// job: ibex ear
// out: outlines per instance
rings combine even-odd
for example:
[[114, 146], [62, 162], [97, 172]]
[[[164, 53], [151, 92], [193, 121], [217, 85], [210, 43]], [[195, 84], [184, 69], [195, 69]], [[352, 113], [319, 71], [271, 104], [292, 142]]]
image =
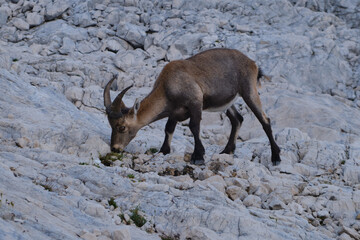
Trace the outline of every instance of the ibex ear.
[[140, 100], [138, 97], [135, 101], [133, 108], [134, 113], [136, 116], [138, 109], [139, 111], [140, 105]]

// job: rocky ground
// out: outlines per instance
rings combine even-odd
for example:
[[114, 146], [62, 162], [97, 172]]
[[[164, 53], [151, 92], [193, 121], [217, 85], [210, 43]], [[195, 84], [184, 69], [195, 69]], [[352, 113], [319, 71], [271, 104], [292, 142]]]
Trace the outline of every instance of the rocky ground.
[[[154, 0], [68, 0], [62, 1], [40, 0], [0, 0], [0, 239], [253, 239], [360, 239], [360, 0], [354, 0], [254, 0], [235, 1], [231, 0]], [[134, 87], [126, 95], [125, 103], [131, 106], [136, 98], [146, 96], [164, 65], [171, 60], [184, 58], [213, 47], [236, 48], [254, 59], [267, 75], [271, 76], [271, 82], [263, 80], [260, 92], [265, 112], [270, 116], [276, 139], [282, 150], [282, 164], [272, 167], [268, 141], [260, 125], [241, 99], [235, 103], [245, 119], [234, 156], [218, 154], [226, 143], [231, 126], [224, 113], [204, 113], [201, 134], [206, 150], [206, 166], [195, 166], [188, 163], [194, 142], [186, 122], [177, 126], [172, 145], [172, 153], [165, 156], [157, 152], [163, 142], [165, 119], [143, 128], [122, 154], [108, 155], [111, 130], [104, 113], [102, 94], [104, 86], [114, 73], [120, 73], [111, 96], [133, 83]]]

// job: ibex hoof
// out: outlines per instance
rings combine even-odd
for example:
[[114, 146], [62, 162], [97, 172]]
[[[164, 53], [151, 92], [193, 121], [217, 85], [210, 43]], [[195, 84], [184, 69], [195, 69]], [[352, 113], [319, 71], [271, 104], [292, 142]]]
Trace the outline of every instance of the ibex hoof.
[[190, 162], [191, 164], [198, 165], [204, 165], [205, 163], [203, 156], [197, 157], [193, 155], [192, 156]]
[[204, 160], [191, 160], [191, 162], [189, 163], [196, 165], [204, 165], [205, 164]]
[[164, 154], [165, 155], [169, 154], [170, 152], [170, 147], [162, 147], [159, 152]]
[[281, 160], [279, 155], [272, 155], [272, 162], [274, 166], [278, 166], [280, 164]]

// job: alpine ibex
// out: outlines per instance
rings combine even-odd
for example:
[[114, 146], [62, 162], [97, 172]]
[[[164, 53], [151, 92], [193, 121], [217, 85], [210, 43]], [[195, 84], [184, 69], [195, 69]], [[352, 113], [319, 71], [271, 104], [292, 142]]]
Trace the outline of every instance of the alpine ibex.
[[212, 111], [225, 111], [232, 125], [231, 133], [227, 144], [222, 153], [230, 154], [234, 152], [239, 129], [244, 120], [233, 104], [237, 97], [241, 96], [260, 122], [270, 142], [272, 154], [272, 161], [275, 166], [280, 163], [280, 149], [273, 138], [270, 120], [263, 111], [257, 88], [260, 79], [263, 75], [254, 62], [239, 51], [228, 49], [211, 49], [184, 60], [172, 61], [165, 66], [156, 81], [152, 90], [141, 102], [136, 100], [133, 107], [129, 108], [121, 100], [128, 89], [133, 86], [128, 87], [121, 92], [111, 104], [110, 87], [116, 76], [108, 82], [104, 90], [104, 104], [112, 130], [111, 139], [111, 151], [119, 151], [124, 149], [142, 127], [163, 118], [168, 117], [165, 129], [165, 139], [160, 151], [164, 154], [170, 153], [170, 144], [177, 122], [190, 118], [189, 127], [194, 137], [195, 147], [191, 159], [191, 163], [199, 165], [204, 164], [204, 156], [205, 150], [200, 139], [200, 123], [203, 110]]

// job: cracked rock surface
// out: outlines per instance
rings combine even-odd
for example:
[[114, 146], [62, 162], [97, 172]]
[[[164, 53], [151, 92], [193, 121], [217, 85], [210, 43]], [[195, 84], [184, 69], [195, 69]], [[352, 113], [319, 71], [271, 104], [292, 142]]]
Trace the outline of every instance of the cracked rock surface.
[[[360, 239], [360, 0], [307, 0], [245, 1], [221, 0], [108, 0], [102, 1], [0, 0], [0, 239], [137, 239], [195, 239], [199, 240], [232, 239]], [[102, 93], [104, 87], [114, 74], [120, 74], [110, 90], [113, 98], [126, 86], [134, 85], [125, 96], [124, 103], [130, 107], [137, 98], [145, 98], [162, 69], [169, 61], [186, 58], [204, 50], [217, 47], [236, 48], [257, 62], [265, 74], [271, 76], [271, 82], [263, 79], [260, 94], [264, 110], [271, 119], [274, 135], [281, 149], [282, 164], [272, 167], [269, 143], [258, 121], [241, 99], [234, 104], [244, 118], [234, 155], [220, 154], [230, 133], [231, 125], [224, 113], [202, 113], [201, 137], [206, 151], [205, 166], [190, 165], [189, 159], [193, 149], [193, 140], [187, 121], [177, 124], [169, 155], [157, 153], [163, 141], [166, 120], [161, 120], [143, 128], [121, 154], [108, 154], [111, 130], [104, 113]]]

